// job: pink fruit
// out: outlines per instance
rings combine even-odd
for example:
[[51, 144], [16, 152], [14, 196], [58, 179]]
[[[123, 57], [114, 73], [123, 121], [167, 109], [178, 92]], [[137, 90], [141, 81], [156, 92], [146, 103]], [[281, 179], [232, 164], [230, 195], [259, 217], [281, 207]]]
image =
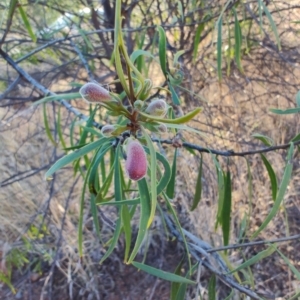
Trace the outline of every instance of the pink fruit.
[[101, 86], [95, 83], [89, 82], [82, 86], [79, 91], [82, 97], [87, 101], [91, 103], [98, 103], [111, 101], [112, 99], [110, 95], [108, 90], [107, 90]]
[[137, 181], [141, 179], [146, 176], [147, 170], [147, 159], [146, 154], [142, 146], [139, 141], [131, 139], [127, 142], [126, 149], [127, 159], [125, 165], [125, 169], [127, 174], [131, 180]]

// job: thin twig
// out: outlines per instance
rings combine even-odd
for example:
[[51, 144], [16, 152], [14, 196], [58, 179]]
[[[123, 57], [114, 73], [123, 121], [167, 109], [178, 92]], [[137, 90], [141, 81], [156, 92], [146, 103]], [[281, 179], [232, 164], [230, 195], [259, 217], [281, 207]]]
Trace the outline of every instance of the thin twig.
[[300, 234], [296, 235], [272, 240], [258, 241], [251, 242], [240, 244], [236, 244], [220, 247], [216, 248], [212, 248], [206, 251], [209, 253], [226, 250], [240, 248], [245, 247], [249, 247], [257, 245], [263, 245], [267, 244], [276, 243], [286, 242], [294, 240], [300, 240]]

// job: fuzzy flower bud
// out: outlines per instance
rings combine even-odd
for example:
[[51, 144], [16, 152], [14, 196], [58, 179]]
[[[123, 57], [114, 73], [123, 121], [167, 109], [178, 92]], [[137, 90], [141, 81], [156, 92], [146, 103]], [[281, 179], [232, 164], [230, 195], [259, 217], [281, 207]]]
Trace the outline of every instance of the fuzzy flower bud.
[[148, 106], [145, 112], [150, 115], [161, 117], [163, 117], [166, 115], [168, 107], [166, 101], [162, 99], [154, 99]]
[[146, 154], [143, 147], [142, 146], [139, 141], [133, 139], [129, 139], [127, 144], [126, 147], [126, 151], [127, 157], [125, 165], [125, 169], [128, 176], [131, 180], [137, 181], [145, 177], [145, 176], [147, 172], [147, 159]]
[[104, 125], [101, 129], [102, 134], [107, 137], [110, 137], [113, 131], [115, 131], [115, 129], [116, 129], [114, 125], [106, 124], [108, 125]]
[[162, 123], [161, 124], [157, 126], [157, 130], [161, 133], [166, 133], [168, 130], [166, 125]]
[[110, 92], [98, 84], [90, 82], [82, 86], [79, 91], [84, 100], [88, 101], [90, 103], [96, 103], [107, 102], [112, 100], [112, 98], [109, 93]]
[[138, 110], [141, 110], [144, 105], [144, 102], [140, 100], [136, 100], [134, 103], [134, 108]]

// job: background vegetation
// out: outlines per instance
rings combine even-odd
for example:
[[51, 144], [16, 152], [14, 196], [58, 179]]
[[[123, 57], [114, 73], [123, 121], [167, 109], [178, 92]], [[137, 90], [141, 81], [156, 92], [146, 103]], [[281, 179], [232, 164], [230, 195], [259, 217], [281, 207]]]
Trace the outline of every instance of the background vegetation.
[[[159, 64], [159, 43], [158, 24], [166, 31], [168, 63], [182, 81], [174, 87], [173, 97], [167, 97], [177, 116], [201, 105], [203, 111], [188, 125], [204, 133], [205, 137], [182, 131], [176, 135], [172, 130], [163, 136], [152, 136], [154, 141], [158, 141], [156, 150], [165, 156], [173, 168], [174, 190], [172, 205], [181, 226], [177, 225], [164, 200], [159, 200], [160, 209], [136, 258], [147, 265], [194, 280], [197, 285], [171, 284], [123, 263], [126, 242], [122, 234], [111, 256], [100, 265], [117, 222], [117, 209], [111, 206], [98, 206], [96, 212], [101, 227], [101, 242], [98, 237], [88, 190], [84, 196], [84, 208], [80, 204], [84, 178], [92, 157], [86, 157], [76, 166], [69, 166], [53, 175], [53, 180], [45, 181], [44, 174], [60, 158], [68, 152], [66, 148], [81, 144], [86, 131], [83, 126], [91, 128], [85, 142], [91, 142], [97, 133], [89, 117], [93, 109], [80, 99], [48, 103], [38, 106], [31, 105], [45, 96], [76, 93], [82, 84], [94, 80], [120, 94], [123, 87], [116, 81], [116, 71], [111, 57], [114, 45], [114, 1], [11, 1], [1, 2], [0, 76], [1, 160], [0, 230], [1, 252], [0, 278], [2, 283], [1, 295], [3, 299], [38, 299], [42, 297], [52, 299], [181, 299], [246, 299], [246, 295], [255, 299], [296, 299], [299, 294], [299, 234], [300, 216], [298, 159], [299, 127], [298, 107], [299, 73], [299, 23], [300, 7], [297, 1], [122, 1], [122, 24], [128, 55], [138, 49], [149, 51], [153, 57], [141, 56], [136, 61], [137, 67], [158, 86], [169, 86]], [[83, 257], [78, 253], [78, 223], [81, 216], [83, 221]], [[102, 125], [111, 122], [111, 117], [99, 109], [92, 120]], [[190, 274], [180, 229], [187, 239], [193, 268]], [[138, 232], [139, 208], [131, 223], [133, 242]], [[176, 169], [173, 160], [176, 143], [183, 143], [183, 147], [176, 149]], [[184, 50], [176, 65], [172, 65], [177, 52]], [[240, 244], [228, 249], [218, 249], [225, 244]], [[106, 197], [114, 198], [114, 190], [108, 189]], [[109, 166], [111, 158], [107, 155], [105, 163]], [[180, 107], [174, 104], [175, 98], [180, 100]], [[134, 198], [134, 192], [126, 197]]]

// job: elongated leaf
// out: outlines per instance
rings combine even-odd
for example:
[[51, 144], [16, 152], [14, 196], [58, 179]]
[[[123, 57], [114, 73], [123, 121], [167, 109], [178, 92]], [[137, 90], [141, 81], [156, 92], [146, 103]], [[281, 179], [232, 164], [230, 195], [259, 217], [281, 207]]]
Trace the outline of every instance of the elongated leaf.
[[147, 56], [155, 60], [155, 56], [154, 56], [148, 51], [143, 50], [139, 49], [137, 50], [135, 50], [130, 56], [130, 60], [134, 63], [138, 57], [143, 56]]
[[193, 56], [193, 62], [195, 62], [198, 51], [198, 49], [200, 42], [200, 38], [205, 26], [205, 25], [204, 21], [203, 23], [199, 24], [196, 31], [194, 39]]
[[150, 153], [150, 176], [151, 182], [150, 186], [151, 196], [151, 207], [150, 214], [147, 227], [149, 228], [154, 218], [156, 209], [157, 201], [157, 196], [156, 183], [157, 185], [156, 178], [156, 170], [157, 166], [156, 159], [156, 151], [155, 151], [153, 143], [150, 137], [143, 127], [142, 126], [142, 131], [147, 143]]
[[61, 114], [60, 112], [61, 108], [60, 105], [58, 109], [57, 122], [57, 129], [59, 140], [63, 149], [66, 149], [66, 145], [63, 135], [61, 123]]
[[270, 111], [276, 114], [283, 115], [290, 114], [294, 114], [300, 112], [300, 107], [296, 107], [298, 108], [293, 108], [284, 110], [278, 109], [270, 109]]
[[18, 0], [11, 0], [9, 4], [8, 18], [10, 19], [12, 18], [16, 7], [18, 3]]
[[[180, 283], [176, 282], [172, 282], [171, 287], [171, 291], [170, 300], [177, 300], [176, 294], [177, 295], [180, 285]], [[178, 265], [175, 270], [174, 274], [179, 275], [180, 277], [182, 267], [184, 262], [184, 257], [183, 257]]]
[[57, 145], [57, 144], [55, 140], [52, 135], [49, 124], [47, 114], [46, 106], [44, 103], [43, 108], [43, 116], [45, 128], [46, 133], [49, 139], [54, 146], [55, 148]]
[[264, 154], [261, 154], [261, 157], [266, 168], [268, 172], [269, 177], [271, 182], [272, 196], [272, 197], [274, 201], [276, 200], [277, 190], [277, 180], [276, 175], [270, 163], [267, 159]]
[[45, 177], [48, 178], [54, 173], [58, 170], [75, 160], [86, 154], [99, 147], [106, 141], [107, 141], [107, 138], [102, 138], [85, 146], [76, 151], [73, 152], [65, 156], [60, 159], [46, 172]]
[[157, 29], [159, 33], [159, 54], [160, 64], [162, 71], [165, 76], [167, 75], [167, 64], [166, 47], [166, 37], [164, 29], [160, 26], [158, 26]]
[[91, 207], [91, 211], [93, 219], [94, 227], [95, 225], [95, 230], [100, 241], [102, 240], [100, 230], [100, 226], [98, 217], [98, 213], [96, 204], [95, 199], [95, 195], [91, 194], [91, 200], [90, 198]]
[[150, 120], [152, 120], [167, 124], [181, 124], [186, 123], [192, 119], [199, 113], [202, 111], [202, 108], [197, 108], [192, 111], [188, 113], [181, 117], [173, 119], [165, 119], [149, 115], [143, 112], [139, 112], [139, 114], [146, 118]]
[[290, 261], [284, 254], [275, 247], [271, 245], [270, 247], [274, 247], [274, 248], [279, 254], [283, 259], [293, 273], [297, 279], [298, 280], [300, 280], [300, 273]]
[[223, 241], [224, 245], [228, 245], [229, 241], [230, 234], [230, 230], [231, 210], [231, 199], [232, 195], [231, 190], [231, 175], [228, 169], [225, 179], [225, 182], [224, 199], [222, 210], [222, 225], [223, 237]]
[[215, 226], [215, 231], [220, 223], [221, 226], [222, 224], [222, 214], [224, 198], [225, 184], [225, 177], [224, 173], [221, 168], [215, 156], [216, 155], [211, 154], [214, 163], [216, 168], [218, 184], [218, 208]]
[[138, 233], [134, 247], [129, 258], [127, 262], [128, 264], [132, 263], [140, 248], [145, 237], [147, 233], [147, 226], [150, 215], [151, 208], [150, 205], [150, 200], [151, 202], [148, 186], [145, 177], [137, 182], [138, 184], [140, 199], [140, 213], [139, 228]]
[[63, 99], [65, 100], [80, 99], [82, 98], [80, 94], [80, 93], [76, 92], [78, 93], [68, 93], [56, 95], [49, 96], [45, 97], [42, 99], [33, 103], [32, 105], [35, 106], [40, 105], [38, 104], [54, 101], [58, 101]]
[[174, 199], [175, 185], [176, 174], [177, 168], [176, 161], [177, 163], [177, 154], [178, 150], [179, 149], [175, 148], [174, 156], [172, 166], [172, 174], [166, 190], [166, 192], [167, 196], [171, 199]]
[[180, 99], [171, 83], [168, 83], [168, 84], [171, 94], [172, 101], [174, 105], [180, 105], [181, 103]]
[[23, 8], [21, 4], [20, 4], [16, 7], [18, 7], [20, 14], [26, 29], [29, 35], [33, 42], [36, 42], [37, 40], [37, 38], [33, 31], [29, 21], [26, 13]]
[[[130, 249], [131, 245], [132, 232], [131, 225], [130, 223], [131, 219], [130, 213], [127, 205], [123, 205], [121, 211], [123, 227], [124, 232], [125, 236], [125, 248], [124, 261], [126, 262], [128, 259]], [[120, 202], [122, 201], [117, 201]]]
[[208, 288], [208, 299], [211, 300], [215, 300], [216, 298], [216, 278], [215, 274], [213, 274], [210, 279], [209, 281]]
[[217, 23], [217, 72], [219, 81], [223, 80], [222, 79], [222, 17], [220, 16]]
[[190, 257], [189, 253], [189, 249], [183, 230], [179, 221], [176, 213], [173, 206], [171, 201], [168, 197], [164, 191], [162, 194], [166, 202], [168, 210], [170, 211], [176, 226], [181, 236], [187, 256], [189, 268], [189, 272], [190, 271], [192, 270], [192, 266]]
[[240, 25], [237, 15], [235, 7], [233, 9], [235, 20], [235, 59], [237, 66], [240, 71], [242, 71], [241, 58], [241, 53], [242, 37]]
[[243, 263], [233, 270], [228, 273], [231, 274], [243, 269], [252, 265], [269, 256], [275, 251], [276, 251], [276, 247], [275, 247], [271, 245], [267, 249], [260, 252], [256, 255], [250, 258], [250, 259]]
[[140, 198], [136, 198], [138, 199], [132, 199], [126, 200], [116, 201], [102, 202], [98, 204], [100, 205], [111, 205], [115, 206], [128, 205], [136, 205], [140, 203]]
[[184, 283], [190, 284], [194, 284], [197, 283], [193, 281], [184, 277], [171, 273], [160, 270], [144, 264], [133, 261], [132, 263], [135, 267], [152, 275], [157, 277], [168, 281]]
[[[116, 149], [116, 150], [114, 166], [114, 178], [115, 198], [116, 202], [121, 201], [122, 199], [122, 190], [120, 174], [120, 160], [119, 156], [120, 150], [120, 145], [119, 143]], [[122, 217], [120, 213], [120, 209], [118, 209], [119, 217], [116, 223], [116, 227], [108, 249], [103, 257], [101, 258], [100, 263], [101, 265], [106, 258], [110, 256], [110, 255], [114, 249], [118, 241], [121, 232], [122, 226]]]
[[[160, 161], [162, 164], [164, 168], [164, 172], [162, 177], [157, 185], [157, 195], [161, 194], [169, 182], [171, 177], [171, 168], [169, 163], [167, 159], [161, 154], [157, 152], [156, 153], [156, 159]], [[149, 154], [150, 154], [150, 152], [148, 148], [146, 147], [144, 147], [145, 151]]]
[[279, 35], [277, 29], [277, 27], [272, 17], [272, 16], [267, 7], [262, 0], [258, 0], [259, 4], [260, 5], [262, 6], [265, 13], [268, 19], [271, 26], [273, 32], [275, 36], [279, 52], [280, 50], [281, 52], [281, 45]]
[[270, 147], [271, 146], [275, 143], [273, 141], [270, 137], [257, 133], [251, 135], [253, 136], [253, 137], [263, 142], [265, 145]]
[[300, 107], [300, 91], [298, 91], [296, 95], [296, 101], [297, 107]]
[[88, 180], [88, 185], [91, 193], [95, 195], [97, 195], [97, 191], [98, 192], [94, 187], [95, 179], [98, 174], [99, 165], [101, 161], [104, 157], [106, 153], [112, 146], [110, 142], [104, 142], [102, 145], [101, 151], [98, 152], [92, 164], [91, 169]]
[[256, 237], [269, 223], [273, 218], [275, 216], [279, 209], [283, 199], [291, 177], [293, 164], [292, 163], [292, 158], [294, 149], [294, 145], [292, 142], [288, 152], [287, 159], [287, 163], [283, 176], [279, 189], [277, 193], [277, 196], [273, 206], [270, 212], [263, 222], [261, 226], [259, 227], [257, 231], [255, 231], [251, 238], [252, 239]]
[[196, 184], [195, 193], [191, 210], [192, 211], [197, 207], [201, 199], [202, 187], [202, 167], [203, 159], [201, 154], [200, 165], [198, 171], [198, 175]]
[[179, 61], [179, 59], [185, 52], [185, 50], [181, 50], [177, 52], [176, 53], [174, 56], [174, 58], [173, 63], [175, 67], [178, 63]]

